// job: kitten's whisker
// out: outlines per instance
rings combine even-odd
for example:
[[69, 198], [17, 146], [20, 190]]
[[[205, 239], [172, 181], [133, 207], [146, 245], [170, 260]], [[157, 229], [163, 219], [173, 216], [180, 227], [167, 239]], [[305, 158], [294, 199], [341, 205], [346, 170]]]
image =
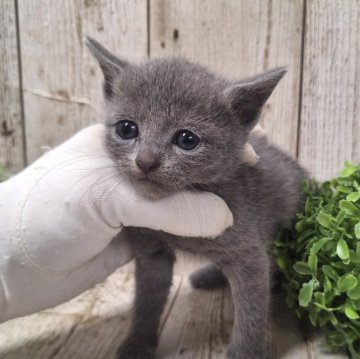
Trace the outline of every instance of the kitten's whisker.
[[118, 177], [114, 175], [109, 178], [109, 183], [104, 187], [102, 192], [100, 195], [99, 199], [96, 204], [97, 204], [98, 208], [98, 213], [102, 214], [101, 208], [104, 200], [104, 196], [109, 192], [116, 188], [120, 183], [122, 181], [116, 181], [115, 178]]
[[101, 155], [94, 153], [83, 151], [75, 148], [69, 147], [65, 147], [68, 149], [72, 151], [77, 152], [83, 154], [85, 154], [89, 156], [89, 158], [94, 158], [92, 157], [98, 158], [102, 158], [111, 159], [111, 156], [107, 155]]
[[[96, 168], [95, 170], [91, 169], [85, 169], [83, 170], [88, 170], [89, 172], [85, 174], [85, 175], [78, 179], [78, 180], [74, 185], [74, 187], [79, 185], [79, 183], [80, 183], [86, 179], [92, 176], [93, 176], [96, 171]], [[101, 169], [102, 173], [103, 172], [107, 169], [112, 169], [113, 167], [109, 167], [107, 168]], [[98, 180], [106, 180], [106, 178], [104, 179], [103, 175], [100, 179], [99, 177]], [[77, 171], [81, 169], [78, 169], [78, 170], [74, 169], [74, 171]], [[115, 169], [117, 167], [115, 166], [114, 166]], [[113, 175], [115, 175], [114, 173]]]
[[95, 171], [108, 169], [115, 168], [119, 169], [121, 167], [117, 165], [110, 165], [108, 166], [98, 167], [80, 168], [73, 168], [68, 170], [71, 171]]

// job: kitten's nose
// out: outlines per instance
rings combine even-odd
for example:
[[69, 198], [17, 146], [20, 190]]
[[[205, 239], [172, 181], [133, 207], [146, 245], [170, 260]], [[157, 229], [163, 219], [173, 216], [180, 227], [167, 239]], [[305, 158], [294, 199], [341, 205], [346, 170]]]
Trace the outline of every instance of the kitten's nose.
[[153, 154], [149, 152], [144, 152], [146, 153], [139, 153], [136, 158], [135, 161], [139, 169], [145, 174], [147, 174], [159, 167], [160, 163], [160, 161], [158, 157], [157, 157]]

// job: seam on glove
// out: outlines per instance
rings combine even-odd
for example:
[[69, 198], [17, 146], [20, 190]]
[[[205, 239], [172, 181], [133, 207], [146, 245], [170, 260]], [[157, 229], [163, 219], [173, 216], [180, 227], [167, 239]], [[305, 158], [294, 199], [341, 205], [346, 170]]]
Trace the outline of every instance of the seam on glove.
[[[86, 191], [88, 192], [83, 195], [84, 199], [86, 197], [87, 202], [89, 211], [92, 215], [94, 218], [98, 218], [99, 219], [98, 224], [100, 224], [104, 230], [111, 231], [116, 230], [119, 232], [123, 229], [123, 225], [121, 222], [119, 226], [113, 226], [108, 223], [105, 219], [101, 212], [97, 210], [91, 200], [91, 195], [90, 191]], [[110, 243], [112, 239], [108, 241], [108, 245]]]
[[29, 262], [37, 269], [48, 274], [62, 274], [67, 272], [70, 270], [62, 271], [54, 271], [46, 268], [39, 264], [32, 256], [28, 250], [26, 244], [23, 239], [22, 234], [22, 225], [24, 209], [28, 199], [30, 195], [36, 186], [44, 177], [52, 172], [62, 165], [67, 163], [67, 161], [63, 161], [56, 165], [56, 166], [45, 172], [31, 184], [30, 184], [28, 189], [25, 192], [24, 197], [20, 203], [19, 208], [19, 214], [17, 219], [16, 230], [16, 239], [23, 253]]

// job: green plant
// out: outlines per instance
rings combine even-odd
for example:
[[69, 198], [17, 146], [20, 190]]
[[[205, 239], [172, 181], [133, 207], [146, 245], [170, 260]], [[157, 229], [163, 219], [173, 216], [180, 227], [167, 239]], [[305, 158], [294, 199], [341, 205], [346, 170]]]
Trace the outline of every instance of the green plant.
[[9, 176], [9, 174], [6, 168], [0, 163], [0, 182], [5, 181]]
[[294, 309], [299, 317], [308, 317], [313, 325], [321, 327], [325, 334], [329, 348], [347, 348], [353, 358], [360, 359], [360, 167], [347, 163], [339, 178], [326, 182], [321, 185], [308, 180], [304, 185], [306, 200], [303, 213], [299, 214], [294, 230], [280, 232], [275, 242], [275, 252], [278, 265], [284, 274], [283, 287], [286, 293], [286, 301], [289, 306]]

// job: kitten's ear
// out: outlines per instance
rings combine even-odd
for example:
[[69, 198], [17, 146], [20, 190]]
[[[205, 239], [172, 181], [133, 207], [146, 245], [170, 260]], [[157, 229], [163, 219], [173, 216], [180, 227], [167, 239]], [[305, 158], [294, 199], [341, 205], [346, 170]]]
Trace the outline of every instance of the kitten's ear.
[[263, 106], [280, 80], [286, 72], [286, 67], [280, 67], [271, 70], [228, 87], [224, 92], [226, 101], [231, 111], [238, 117], [245, 128], [251, 130], [256, 124], [261, 110]]
[[85, 45], [86, 45], [91, 53], [97, 60], [100, 66], [104, 76], [104, 92], [105, 98], [110, 99], [113, 95], [113, 83], [116, 76], [123, 71], [127, 67], [131, 65], [125, 60], [121, 59], [117, 57], [111, 53], [98, 42], [94, 39], [90, 37], [86, 37], [84, 40]]

